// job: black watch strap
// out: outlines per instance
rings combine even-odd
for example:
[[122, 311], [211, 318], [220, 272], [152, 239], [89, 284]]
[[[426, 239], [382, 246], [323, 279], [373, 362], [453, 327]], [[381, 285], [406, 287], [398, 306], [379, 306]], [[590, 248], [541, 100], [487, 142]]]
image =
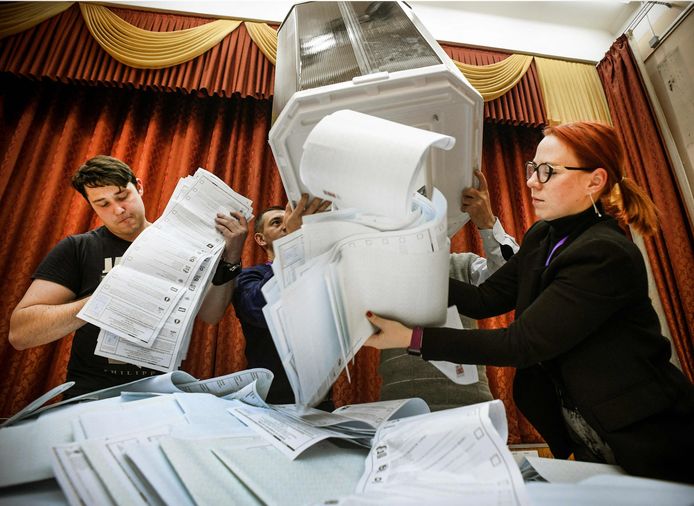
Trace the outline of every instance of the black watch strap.
[[240, 262], [234, 264], [226, 262], [223, 259], [218, 265], [217, 269], [214, 276], [212, 280], [212, 284], [216, 286], [222, 285], [236, 278], [240, 274], [242, 270], [242, 266]]

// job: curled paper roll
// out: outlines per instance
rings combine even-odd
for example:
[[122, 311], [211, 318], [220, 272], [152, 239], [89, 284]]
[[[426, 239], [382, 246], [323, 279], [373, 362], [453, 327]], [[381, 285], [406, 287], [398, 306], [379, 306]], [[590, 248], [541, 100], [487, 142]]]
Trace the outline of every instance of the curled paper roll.
[[449, 150], [455, 145], [455, 138], [446, 135], [405, 125], [349, 110], [341, 110], [326, 116], [315, 126], [305, 141], [300, 166], [300, 177], [312, 194], [331, 201], [335, 209], [356, 208], [362, 212], [405, 222], [413, 211], [412, 198], [418, 188], [419, 174], [428, 151], [432, 147]]

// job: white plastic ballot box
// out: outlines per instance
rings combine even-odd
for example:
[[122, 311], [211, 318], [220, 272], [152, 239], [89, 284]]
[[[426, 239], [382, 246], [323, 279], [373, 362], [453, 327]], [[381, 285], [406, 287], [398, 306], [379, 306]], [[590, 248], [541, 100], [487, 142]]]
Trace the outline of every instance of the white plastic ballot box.
[[459, 209], [462, 188], [473, 185], [473, 171], [480, 167], [483, 125], [483, 100], [404, 2], [309, 2], [294, 5], [279, 29], [273, 119], [269, 140], [289, 200], [295, 204], [303, 193], [310, 193], [298, 176], [304, 141], [314, 126], [326, 115], [342, 109], [349, 109], [400, 123], [449, 135], [457, 140], [451, 151], [430, 150], [420, 174], [422, 191], [430, 198], [432, 186], [436, 186], [448, 200], [448, 234], [452, 237], [470, 218]]

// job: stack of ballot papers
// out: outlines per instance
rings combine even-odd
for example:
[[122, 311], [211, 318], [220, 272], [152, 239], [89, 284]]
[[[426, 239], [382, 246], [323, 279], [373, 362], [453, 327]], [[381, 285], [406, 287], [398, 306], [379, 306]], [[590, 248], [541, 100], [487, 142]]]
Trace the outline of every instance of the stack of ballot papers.
[[545, 458], [534, 456], [527, 456], [518, 464], [525, 482], [573, 483], [577, 483], [597, 475], [626, 475], [627, 473], [619, 466], [600, 463], [584, 462], [580, 461]]
[[263, 293], [267, 302], [263, 311], [298, 404], [311, 407], [322, 400], [332, 384], [374, 330], [364, 315], [368, 311], [412, 325], [442, 325], [446, 319], [450, 243], [447, 234], [446, 215], [447, 203], [441, 192], [433, 188], [430, 199], [418, 193], [419, 176], [432, 147], [449, 150], [456, 140], [448, 136], [407, 126], [344, 109], [323, 118], [307, 137], [301, 162], [301, 178], [312, 193], [333, 201], [333, 211], [305, 217], [301, 229], [274, 242], [273, 278], [263, 286]]
[[505, 443], [508, 434], [504, 407], [500, 400], [388, 421], [378, 429], [365, 464], [365, 469], [354, 494], [326, 504], [424, 504], [529, 505], [530, 503], [519, 469]]
[[532, 504], [539, 506], [552, 506], [558, 504], [572, 506], [594, 505], [609, 506], [632, 506], [636, 505], [681, 506], [694, 504], [694, 486], [663, 481], [630, 476], [620, 467], [615, 465], [527, 456], [519, 465]]
[[100, 400], [126, 395], [185, 392], [192, 393], [207, 393], [220, 397], [231, 395], [235, 398], [242, 398], [241, 394], [248, 394], [252, 400], [250, 404], [257, 404], [257, 398], [265, 399], [275, 375], [271, 371], [261, 368], [255, 368], [205, 380], [198, 380], [188, 373], [183, 371], [175, 371], [161, 375], [146, 377], [127, 383], [91, 392], [70, 398], [61, 402], [46, 405], [47, 402], [72, 387], [75, 382], [68, 382], [52, 389], [29, 404], [0, 425], [0, 427], [7, 427], [26, 418], [32, 417], [46, 411], [70, 404], [87, 401]]
[[[75, 454], [74, 444], [90, 439], [118, 437], [153, 430], [158, 434], [175, 432], [190, 437], [208, 437], [247, 429], [226, 411], [236, 399], [250, 405], [266, 406], [264, 401], [274, 375], [266, 369], [252, 369], [200, 381], [182, 371], [144, 378], [133, 382], [72, 399], [67, 403], [54, 404], [42, 410], [22, 410], [24, 416], [34, 418], [22, 420], [13, 416], [13, 424], [0, 429], [0, 461], [13, 464], [0, 466], [0, 488], [52, 478], [51, 457], [61, 455], [60, 467], [68, 466], [66, 456]], [[66, 444], [66, 450], [50, 450]]]
[[216, 213], [228, 214], [232, 211], [239, 211], [249, 221], [252, 217], [252, 202], [232, 190], [220, 179], [204, 169], [198, 169], [194, 175], [180, 180], [161, 217], [139, 235], [127, 250], [120, 263], [109, 272], [77, 316], [101, 328], [95, 351], [97, 355], [165, 372], [177, 369], [186, 357], [194, 321], [209, 282], [215, 271], [224, 249], [224, 238], [215, 228]]
[[[202, 381], [180, 372], [132, 382], [120, 396], [61, 406], [42, 412], [38, 418], [0, 428], [0, 504], [37, 504], [106, 505], [210, 505], [229, 504], [286, 506], [318, 504], [342, 505], [425, 504], [525, 505], [529, 504], [610, 505], [690, 505], [694, 487], [615, 474], [612, 467], [585, 467], [573, 462], [532, 463], [554, 483], [523, 483], [520, 471], [505, 444], [507, 429], [503, 404], [497, 401], [430, 413], [425, 403], [418, 399], [345, 406], [330, 414], [293, 405], [269, 406], [262, 400], [272, 374], [268, 371], [254, 370]], [[339, 442], [364, 440], [376, 428], [369, 449]], [[314, 438], [294, 455], [286, 450], [301, 439]], [[329, 440], [318, 435], [318, 428], [333, 433]], [[545, 470], [554, 466], [551, 476]]]
[[330, 413], [316, 409], [293, 405], [261, 406], [240, 405], [230, 408], [229, 412], [246, 425], [251, 428], [286, 456], [293, 460], [314, 445], [328, 438], [343, 439], [369, 448], [376, 430], [388, 420], [418, 415], [429, 412], [429, 407], [422, 399], [412, 398], [402, 400], [382, 401], [371, 403], [343, 406]]
[[[513, 471], [504, 465], [511, 456], [501, 440], [506, 437], [505, 420], [500, 401], [432, 414], [421, 398], [346, 406], [329, 413], [293, 405], [267, 406], [258, 390], [266, 391], [272, 373], [254, 370], [202, 381], [187, 382], [186, 373], [171, 373], [158, 378], [156, 383], [147, 378], [128, 385], [120, 396], [58, 407], [44, 412], [37, 419], [20, 422], [0, 430], [0, 460], [14, 464], [0, 468], [0, 503], [8, 485], [31, 483], [55, 476], [69, 504], [130, 505], [218, 505], [223, 503], [285, 505], [319, 504], [325, 501], [371, 493], [372, 482], [392, 486], [407, 479], [413, 487], [419, 484], [409, 475], [415, 469], [423, 481], [437, 474], [431, 494], [446, 498], [446, 491], [457, 494], [459, 500], [468, 493], [481, 498], [488, 483], [496, 482], [499, 501], [488, 504], [522, 504], [522, 492], [510, 493], [515, 484]], [[343, 447], [317, 433], [322, 430], [343, 440], [374, 439], [370, 454], [360, 446]], [[312, 440], [294, 453], [286, 452], [303, 430], [313, 434]], [[259, 416], [253, 411], [274, 412], [278, 417]], [[453, 482], [444, 487], [441, 482], [453, 478]]]
[[679, 483], [628, 476], [609, 474], [595, 475], [575, 483], [552, 483], [530, 482], [525, 485], [533, 506], [554, 506], [559, 504], [564, 506], [691, 506], [694, 502], [694, 486]]

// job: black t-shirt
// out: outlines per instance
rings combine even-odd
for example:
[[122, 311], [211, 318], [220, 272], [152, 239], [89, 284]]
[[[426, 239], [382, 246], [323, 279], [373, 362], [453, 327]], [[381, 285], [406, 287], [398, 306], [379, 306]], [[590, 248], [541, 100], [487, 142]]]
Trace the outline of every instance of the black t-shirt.
[[[36, 270], [32, 278], [50, 281], [62, 285], [74, 292], [77, 300], [91, 295], [112, 267], [117, 264], [131, 243], [115, 236], [103, 226], [86, 233], [67, 237], [59, 242], [48, 254]], [[75, 385], [66, 393], [66, 398], [121, 384], [159, 373], [153, 370], [136, 366], [131, 364], [117, 363], [106, 358], [94, 355], [99, 328], [88, 323], [75, 332], [67, 373], [67, 381], [76, 381]]]

